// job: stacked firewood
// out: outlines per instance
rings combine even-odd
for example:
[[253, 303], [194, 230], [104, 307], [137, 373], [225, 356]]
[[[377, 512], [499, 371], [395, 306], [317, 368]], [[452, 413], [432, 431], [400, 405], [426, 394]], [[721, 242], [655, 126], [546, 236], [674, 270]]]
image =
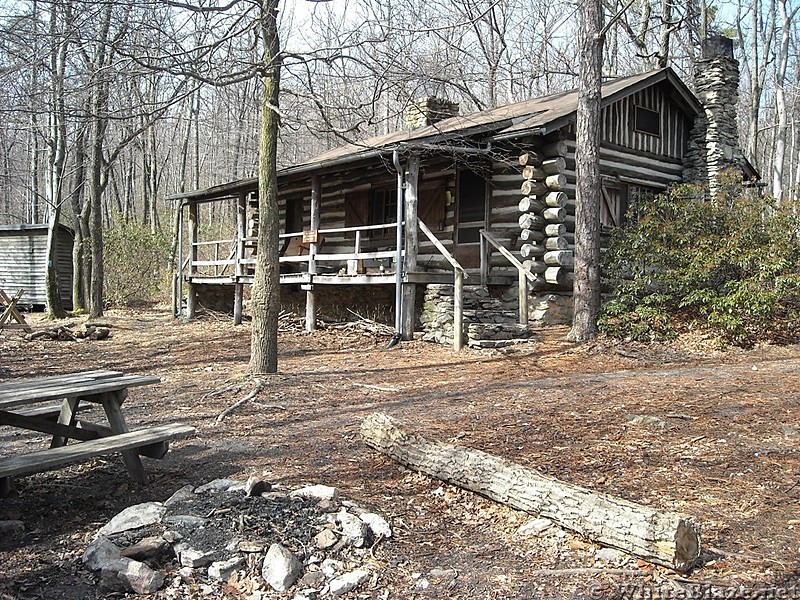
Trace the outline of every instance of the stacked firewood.
[[521, 191], [524, 197], [518, 204], [521, 215], [518, 220], [521, 231], [519, 238], [522, 242], [520, 251], [525, 267], [546, 283], [560, 285], [565, 284], [573, 266], [573, 256], [567, 237], [567, 196], [565, 192], [567, 181], [565, 176], [567, 147], [565, 142], [561, 141], [543, 146], [538, 152], [526, 152], [519, 156], [519, 163], [523, 166]]

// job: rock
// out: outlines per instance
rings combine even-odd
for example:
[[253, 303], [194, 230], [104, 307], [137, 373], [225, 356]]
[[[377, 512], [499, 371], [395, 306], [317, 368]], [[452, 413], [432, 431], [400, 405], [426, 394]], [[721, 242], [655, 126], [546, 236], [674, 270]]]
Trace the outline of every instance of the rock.
[[359, 517], [369, 528], [374, 537], [377, 538], [386, 539], [391, 538], [392, 534], [391, 528], [387, 521], [381, 516], [375, 513], [362, 513]]
[[262, 570], [262, 576], [265, 580], [275, 591], [282, 592], [290, 588], [299, 578], [303, 571], [303, 565], [293, 553], [279, 544], [272, 544], [269, 549], [264, 559]]
[[299, 497], [309, 499], [313, 499], [322, 501], [325, 500], [332, 502], [336, 502], [338, 499], [338, 490], [333, 487], [322, 485], [313, 485], [297, 489], [290, 493], [290, 497]]
[[326, 576], [320, 571], [307, 571], [297, 583], [298, 586], [302, 588], [313, 588], [317, 589], [322, 587], [326, 582]]
[[23, 522], [19, 520], [0, 520], [0, 537], [10, 537], [24, 533], [25, 527]]
[[259, 542], [244, 540], [238, 543], [238, 551], [245, 553], [258, 553], [263, 552], [265, 547], [263, 542]]
[[88, 546], [83, 555], [82, 561], [88, 569], [94, 571], [112, 567], [117, 562], [124, 560], [121, 555], [121, 549], [105, 537], [98, 537]]
[[602, 548], [595, 553], [595, 558], [607, 563], [617, 563], [621, 561], [623, 554], [619, 551], [615, 549], [611, 548]]
[[244, 566], [246, 562], [243, 557], [234, 557], [224, 561], [216, 561], [211, 564], [208, 569], [208, 576], [212, 579], [224, 581], [227, 581], [233, 572]]
[[272, 487], [270, 483], [263, 480], [255, 476], [250, 476], [244, 486], [245, 495], [249, 497], [255, 496], [259, 496], [263, 493], [271, 491]]
[[624, 418], [634, 424], [642, 425], [646, 427], [658, 428], [663, 429], [667, 427], [667, 423], [666, 420], [656, 416], [644, 415], [629, 414]]
[[524, 537], [539, 535], [553, 526], [553, 522], [551, 520], [544, 518], [532, 518], [517, 529], [517, 534]]
[[172, 530], [165, 530], [161, 537], [169, 543], [171, 544], [175, 544], [183, 540], [184, 536], [180, 533], [176, 531]]
[[182, 566], [194, 568], [202, 567], [211, 564], [213, 560], [213, 552], [204, 551], [189, 547], [179, 549], [178, 553], [179, 561]]
[[356, 570], [344, 574], [330, 581], [329, 586], [330, 594], [333, 596], [340, 596], [357, 588], [369, 578], [369, 572], [362, 570]]
[[242, 490], [244, 489], [244, 483], [240, 481], [229, 479], [217, 479], [198, 487], [194, 491], [195, 494], [228, 492]]
[[427, 574], [427, 580], [431, 583], [437, 585], [449, 583], [458, 577], [458, 573], [456, 569], [445, 569], [436, 567]]
[[332, 559], [328, 558], [323, 561], [320, 567], [322, 573], [327, 579], [331, 579], [335, 577], [343, 571], [344, 567], [343, 563], [339, 561]]
[[169, 543], [161, 537], [150, 536], [145, 538], [121, 551], [122, 557], [130, 558], [138, 561], [159, 560], [163, 557], [172, 554], [172, 549]]
[[90, 544], [83, 556], [83, 563], [92, 571], [101, 571], [101, 585], [108, 589], [127, 592], [131, 591], [141, 594], [152, 594], [163, 585], [164, 579], [162, 575], [141, 562], [121, 556], [121, 550], [105, 537], [100, 537]]
[[190, 485], [186, 485], [175, 492], [163, 503], [164, 506], [169, 507], [177, 503], [194, 499], [194, 486]]
[[368, 544], [371, 533], [370, 527], [359, 518], [342, 509], [336, 516], [337, 521], [341, 527], [342, 534], [354, 547], [361, 548]]
[[160, 522], [167, 510], [161, 503], [153, 502], [148, 502], [129, 507], [120, 512], [98, 531], [98, 536], [105, 536], [142, 527]]
[[191, 515], [172, 515], [163, 518], [163, 522], [170, 525], [177, 525], [191, 528], [205, 525], [208, 521], [208, 519]]
[[152, 594], [162, 587], [164, 582], [164, 578], [162, 574], [152, 569], [145, 564], [141, 562], [133, 560], [127, 560], [124, 567], [118, 571], [116, 577], [128, 588], [138, 594]]
[[318, 598], [318, 594], [316, 590], [312, 589], [304, 589], [296, 594], [291, 600], [315, 600]]
[[327, 549], [335, 545], [339, 540], [335, 533], [329, 529], [324, 529], [314, 537], [314, 543], [318, 549]]

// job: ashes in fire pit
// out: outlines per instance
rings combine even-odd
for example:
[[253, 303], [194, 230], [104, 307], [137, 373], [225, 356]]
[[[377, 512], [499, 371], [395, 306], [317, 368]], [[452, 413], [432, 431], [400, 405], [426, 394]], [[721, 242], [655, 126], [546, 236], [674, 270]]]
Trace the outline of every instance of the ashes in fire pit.
[[335, 488], [318, 485], [298, 489], [288, 494], [272, 491], [268, 483], [251, 478], [246, 483], [234, 480], [216, 480], [194, 489], [190, 486], [178, 490], [166, 502], [140, 504], [123, 510], [99, 530], [95, 540], [84, 553], [83, 561], [88, 568], [99, 573], [101, 585], [109, 590], [151, 594], [162, 588], [165, 597], [193, 597], [192, 590], [219, 597], [225, 592], [255, 600], [270, 597], [283, 597], [287, 591], [297, 600], [343, 595], [370, 580], [375, 584], [378, 575], [373, 557], [374, 548], [381, 540], [392, 536], [390, 525], [381, 516], [362, 509], [351, 502], [340, 500]]

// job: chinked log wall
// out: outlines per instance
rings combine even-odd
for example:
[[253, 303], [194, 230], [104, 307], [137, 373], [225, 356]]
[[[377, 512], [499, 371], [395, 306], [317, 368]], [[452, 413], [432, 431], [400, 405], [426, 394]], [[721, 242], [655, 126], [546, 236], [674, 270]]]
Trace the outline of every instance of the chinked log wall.
[[[489, 228], [507, 241], [512, 249], [516, 249], [527, 243], [546, 243], [545, 239], [553, 236], [543, 234], [536, 226], [545, 227], [552, 223], [543, 218], [530, 220], [531, 227], [521, 228], [518, 221], [521, 209], [541, 209], [554, 207], [545, 206], [546, 201], [536, 205], [523, 194], [521, 188], [524, 167], [516, 164], [516, 160], [494, 162], [492, 194]], [[633, 185], [637, 184], [664, 190], [669, 186], [681, 182], [682, 164], [679, 160], [662, 159], [627, 150], [601, 147], [601, 173], [606, 177], [611, 175]], [[571, 250], [574, 246], [574, 227], [576, 178], [574, 157], [575, 153], [575, 141], [567, 138], [564, 176], [567, 180], [562, 190], [566, 197], [561, 196], [556, 203], [563, 206], [565, 212], [561, 242], [552, 249]], [[515, 276], [516, 270], [498, 253], [492, 253], [491, 259], [492, 273]], [[558, 286], [541, 286], [547, 289], [558, 289]], [[563, 241], [568, 242], [568, 248], [563, 248]], [[530, 204], [521, 206], [526, 199]]]

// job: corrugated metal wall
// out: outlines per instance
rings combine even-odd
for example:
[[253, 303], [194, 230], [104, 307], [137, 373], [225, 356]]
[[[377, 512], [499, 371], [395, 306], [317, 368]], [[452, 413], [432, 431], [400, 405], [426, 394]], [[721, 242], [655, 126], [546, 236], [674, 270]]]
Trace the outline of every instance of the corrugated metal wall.
[[[0, 227], [0, 285], [10, 296], [23, 287], [24, 291], [20, 304], [46, 306], [46, 292], [45, 285], [47, 258], [46, 252], [47, 236], [47, 227], [43, 225], [29, 226], [20, 226]], [[67, 310], [72, 309], [71, 291], [73, 272], [72, 258], [73, 234], [67, 229], [60, 226], [58, 237], [58, 254], [59, 284], [62, 302]]]

